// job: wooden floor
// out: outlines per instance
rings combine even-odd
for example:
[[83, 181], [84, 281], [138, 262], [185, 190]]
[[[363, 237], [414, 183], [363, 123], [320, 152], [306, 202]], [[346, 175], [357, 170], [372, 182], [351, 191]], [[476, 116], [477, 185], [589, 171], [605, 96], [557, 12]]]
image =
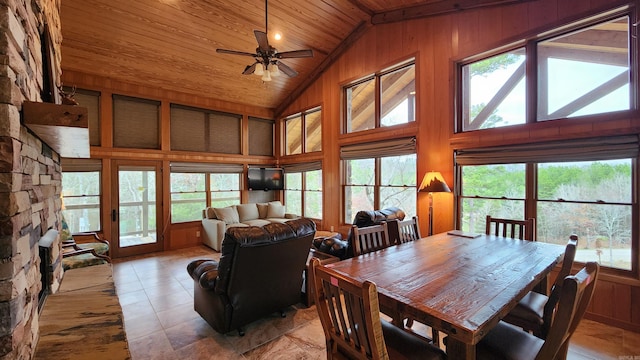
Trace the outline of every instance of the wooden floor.
[[[206, 247], [198, 247], [118, 260], [114, 264], [114, 278], [118, 295], [123, 309], [126, 333], [133, 360], [158, 359], [326, 359], [324, 335], [314, 307], [306, 308], [302, 304], [290, 308], [285, 319], [276, 314], [248, 326], [244, 338], [235, 334], [219, 335], [193, 310], [193, 280], [187, 275], [186, 266], [191, 260], [205, 258], [219, 259], [219, 254]], [[640, 360], [640, 334], [590, 321], [583, 320], [571, 342], [568, 359], [577, 360], [591, 359]]]

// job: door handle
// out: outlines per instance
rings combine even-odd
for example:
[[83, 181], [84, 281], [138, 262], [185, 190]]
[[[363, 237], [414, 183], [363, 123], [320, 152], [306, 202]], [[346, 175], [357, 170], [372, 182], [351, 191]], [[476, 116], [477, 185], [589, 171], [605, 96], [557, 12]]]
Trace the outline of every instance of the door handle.
[[117, 219], [117, 212], [114, 208], [112, 211], [112, 220], [114, 223]]

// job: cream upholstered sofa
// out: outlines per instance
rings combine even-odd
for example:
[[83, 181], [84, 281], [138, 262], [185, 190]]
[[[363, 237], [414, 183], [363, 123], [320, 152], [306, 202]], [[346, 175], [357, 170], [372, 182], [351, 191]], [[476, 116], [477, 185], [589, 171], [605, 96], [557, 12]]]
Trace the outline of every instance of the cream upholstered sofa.
[[203, 212], [202, 224], [204, 233], [203, 242], [206, 245], [217, 251], [221, 251], [221, 245], [228, 227], [263, 226], [270, 223], [277, 222], [285, 222], [291, 219], [297, 218], [300, 216], [285, 213], [285, 207], [279, 200], [266, 203], [254, 203], [235, 205], [222, 208], [206, 208]]

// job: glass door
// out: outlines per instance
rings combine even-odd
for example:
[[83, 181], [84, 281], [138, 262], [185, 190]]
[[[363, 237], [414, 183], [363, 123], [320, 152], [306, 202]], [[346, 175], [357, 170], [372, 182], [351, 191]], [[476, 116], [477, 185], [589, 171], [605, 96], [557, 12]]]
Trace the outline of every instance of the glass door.
[[112, 227], [112, 233], [117, 237], [114, 242], [114, 256], [118, 257], [134, 255], [162, 250], [163, 246], [160, 228], [162, 215], [161, 202], [161, 180], [160, 163], [148, 162], [116, 161], [114, 168], [113, 204], [116, 204], [111, 213]]

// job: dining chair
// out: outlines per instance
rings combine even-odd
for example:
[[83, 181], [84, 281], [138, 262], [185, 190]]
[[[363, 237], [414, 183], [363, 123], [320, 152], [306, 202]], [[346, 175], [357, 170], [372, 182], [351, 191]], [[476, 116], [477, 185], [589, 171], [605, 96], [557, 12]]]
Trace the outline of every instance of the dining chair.
[[570, 273], [575, 257], [578, 240], [578, 235], [572, 234], [567, 244], [561, 268], [552, 286], [551, 291], [549, 296], [533, 291], [529, 292], [503, 320], [514, 325], [518, 326], [542, 339], [547, 337], [559, 299], [563, 286], [563, 281]]
[[599, 271], [599, 265], [595, 262], [589, 262], [575, 275], [564, 278], [557, 311], [545, 341], [515, 326], [502, 321], [485, 336], [476, 346], [476, 359], [504, 359], [537, 360], [566, 359], [570, 339], [583, 316], [593, 294]]
[[515, 239], [535, 241], [534, 236], [534, 230], [535, 222], [533, 218], [529, 218], [524, 220], [519, 220], [496, 218], [487, 215], [486, 220], [486, 234], [491, 235], [514, 238]]
[[420, 232], [418, 219], [417, 216], [413, 216], [411, 219], [400, 221], [398, 221], [398, 236], [396, 244], [400, 244], [420, 239], [422, 237]]
[[353, 236], [352, 241], [354, 257], [364, 254], [380, 250], [389, 247], [390, 245], [388, 226], [386, 222], [380, 223], [382, 224], [365, 227], [361, 227], [359, 228], [355, 225], [352, 226], [352, 232]]
[[360, 282], [344, 276], [328, 267], [322, 266], [317, 258], [311, 258], [311, 276], [314, 286], [314, 294], [316, 306], [325, 335], [326, 343], [327, 359], [446, 359], [446, 355], [442, 350], [390, 323], [381, 319], [376, 284], [369, 281]]

